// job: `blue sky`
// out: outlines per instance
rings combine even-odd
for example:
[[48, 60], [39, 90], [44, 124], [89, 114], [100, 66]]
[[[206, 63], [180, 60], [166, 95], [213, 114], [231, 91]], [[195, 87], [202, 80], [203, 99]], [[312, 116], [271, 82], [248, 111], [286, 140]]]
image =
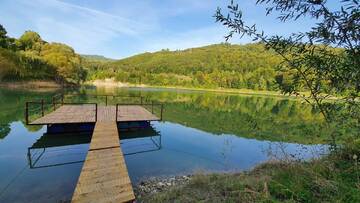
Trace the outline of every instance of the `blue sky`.
[[[26, 30], [32, 30], [38, 32], [47, 42], [61, 42], [72, 46], [78, 54], [97, 54], [112, 58], [122, 58], [145, 52], [152, 52], [167, 48], [172, 50], [189, 48], [224, 42], [223, 36], [228, 32], [222, 25], [215, 23], [213, 16], [217, 7], [223, 7], [230, 1], [222, 0], [0, 0], [0, 22], [7, 30], [9, 36], [18, 37]], [[301, 30], [311, 22], [281, 24], [273, 17], [265, 16], [263, 7], [255, 6], [255, 0], [238, 0], [246, 18], [249, 23], [255, 23], [269, 33], [285, 34]], [[240, 39], [236, 36], [230, 43], [244, 43], [251, 42], [246, 38]]]

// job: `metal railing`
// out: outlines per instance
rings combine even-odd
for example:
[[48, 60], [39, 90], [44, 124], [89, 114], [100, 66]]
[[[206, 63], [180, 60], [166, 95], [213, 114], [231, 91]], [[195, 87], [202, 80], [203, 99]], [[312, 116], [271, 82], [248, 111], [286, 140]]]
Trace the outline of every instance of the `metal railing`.
[[160, 103], [154, 103], [152, 100], [151, 103], [144, 103], [144, 101], [147, 102], [142, 96], [133, 96], [111, 95], [104, 95], [82, 94], [57, 94], [52, 97], [50, 102], [46, 101], [43, 98], [39, 101], [30, 101], [25, 103], [25, 120], [27, 125], [31, 125], [30, 118], [33, 116], [37, 116], [41, 115], [42, 117], [46, 115], [51, 110], [55, 111], [55, 110], [63, 105], [84, 105], [88, 104], [95, 105], [95, 122], [97, 122], [98, 116], [98, 103], [94, 102], [90, 103], [91, 102], [64, 102], [66, 96], [91, 96], [96, 98], [99, 97], [104, 97], [106, 107], [108, 104], [108, 98], [112, 97], [113, 98], [134, 98], [139, 99], [139, 103], [116, 103], [116, 121], [118, 121], [119, 109], [119, 105], [138, 105], [143, 107], [147, 110], [153, 114], [157, 113], [160, 117], [161, 122], [163, 119], [163, 115], [164, 105]]
[[[53, 109], [54, 111], [64, 103], [56, 103], [54, 97], [52, 97], [52, 102], [45, 102], [44, 98], [39, 101], [30, 101], [25, 103], [25, 120], [27, 125], [31, 124], [30, 123], [30, 119], [28, 118], [32, 116], [31, 114], [41, 114], [41, 116], [44, 116], [48, 110]], [[57, 108], [57, 104], [59, 104], [59, 105]], [[36, 108], [31, 108], [34, 107]]]
[[[49, 110], [53, 109], [54, 112], [56, 110], [56, 106], [59, 105], [58, 108], [63, 105], [94, 105], [95, 107], [95, 122], [97, 122], [98, 106], [98, 104], [96, 103], [68, 103], [70, 102], [64, 103], [66, 102], [57, 103], [53, 101], [54, 102], [45, 102], [43, 98], [40, 102], [38, 101], [34, 101], [26, 102], [25, 105], [25, 117], [26, 125], [31, 125], [30, 121], [30, 117], [33, 116], [37, 116], [35, 115], [41, 114], [42, 118]], [[38, 107], [34, 109], [32, 109], [30, 108], [33, 106]], [[30, 114], [33, 113], [33, 115]]]
[[142, 104], [144, 103], [144, 97], [140, 96], [131, 96], [117, 95], [99, 94], [65, 94], [64, 97], [74, 96], [81, 97], [94, 97], [96, 98], [101, 97], [99, 98], [104, 98], [105, 103], [106, 107], [109, 103], [109, 100], [112, 99], [114, 100], [116, 98], [131, 98], [131, 99], [135, 98], [137, 100], [138, 98], [139, 103]]

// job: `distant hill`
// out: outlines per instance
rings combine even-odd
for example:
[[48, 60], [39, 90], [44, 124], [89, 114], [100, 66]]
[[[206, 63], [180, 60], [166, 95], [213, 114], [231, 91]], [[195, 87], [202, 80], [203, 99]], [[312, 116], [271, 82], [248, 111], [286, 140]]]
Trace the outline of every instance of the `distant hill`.
[[94, 61], [106, 61], [106, 62], [110, 61], [114, 61], [115, 59], [108, 58], [101, 55], [91, 55], [81, 54], [81, 57], [87, 60]]
[[199, 87], [206, 88], [243, 88], [267, 90], [271, 90], [276, 89], [275, 77], [279, 74], [276, 70], [276, 66], [280, 63], [280, 58], [270, 51], [266, 50], [262, 44], [231, 45], [223, 43], [207, 46], [177, 51], [164, 50], [152, 53], [144, 53], [120, 60], [107, 63], [102, 69], [98, 67], [89, 73], [90, 79], [102, 79], [108, 77], [115, 77], [119, 82], [140, 83], [152, 85], [171, 86]]

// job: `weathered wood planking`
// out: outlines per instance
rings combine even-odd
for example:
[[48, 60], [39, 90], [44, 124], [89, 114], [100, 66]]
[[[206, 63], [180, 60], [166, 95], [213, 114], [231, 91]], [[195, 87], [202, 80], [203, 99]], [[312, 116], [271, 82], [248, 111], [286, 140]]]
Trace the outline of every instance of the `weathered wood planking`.
[[[30, 124], [35, 125], [56, 124], [79, 123], [94, 123], [95, 121], [96, 110], [95, 105], [86, 104], [84, 105], [64, 105], [60, 107], [54, 111], [30, 123]], [[118, 105], [118, 112], [117, 121], [121, 122], [130, 121], [156, 121], [161, 119], [156, 116], [143, 107], [138, 105]], [[110, 119], [115, 121], [116, 113], [116, 106], [98, 106], [97, 117], [97, 121], [104, 121]]]
[[119, 136], [117, 126], [117, 122], [126, 121], [155, 121], [160, 119], [141, 106], [135, 105], [120, 105], [116, 115], [116, 106], [98, 106], [97, 111], [95, 105], [64, 105], [52, 112], [38, 119], [31, 123], [36, 125], [53, 124], [80, 123], [94, 123], [96, 122], [88, 153], [84, 164], [75, 190], [71, 202], [129, 202], [135, 199], [135, 198], [123, 155], [121, 149], [119, 141]]
[[55, 124], [74, 123], [86, 123], [95, 122], [95, 109], [96, 111], [95, 105], [85, 104], [87, 105], [64, 105], [60, 107], [54, 111], [30, 123], [31, 124]]
[[97, 122], [93, 134], [90, 145], [90, 148], [85, 161], [74, 193], [72, 198], [72, 202], [128, 202], [134, 200], [135, 198], [125, 162], [119, 143], [117, 126], [115, 121], [110, 121], [104, 117], [104, 121]]
[[123, 106], [118, 106], [118, 114], [117, 121], [155, 121], [160, 119], [143, 107], [138, 105], [121, 105]]

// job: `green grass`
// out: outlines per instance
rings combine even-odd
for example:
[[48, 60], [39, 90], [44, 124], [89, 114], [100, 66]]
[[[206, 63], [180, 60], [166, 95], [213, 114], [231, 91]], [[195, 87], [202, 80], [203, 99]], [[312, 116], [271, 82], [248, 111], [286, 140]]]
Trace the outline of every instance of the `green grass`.
[[164, 192], [154, 194], [141, 197], [138, 201], [141, 202], [360, 202], [360, 173], [359, 158], [354, 159], [354, 153], [359, 157], [359, 140], [356, 148], [349, 148], [317, 160], [313, 160], [309, 162], [272, 162], [263, 164], [248, 172], [236, 174], [213, 174], [207, 175], [201, 174], [195, 175], [188, 185], [174, 187]]

